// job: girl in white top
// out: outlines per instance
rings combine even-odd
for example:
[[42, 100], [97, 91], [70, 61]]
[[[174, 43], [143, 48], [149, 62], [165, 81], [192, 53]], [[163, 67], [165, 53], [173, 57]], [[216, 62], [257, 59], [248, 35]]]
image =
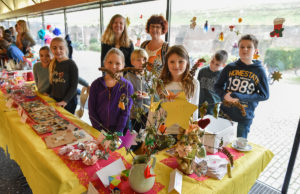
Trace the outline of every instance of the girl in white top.
[[[188, 54], [186, 50], [183, 46], [179, 45], [175, 45], [168, 49], [166, 56], [166, 63], [164, 66], [160, 76], [163, 82], [166, 91], [169, 93], [168, 100], [172, 99], [172, 95], [174, 99], [177, 93], [184, 91], [188, 101], [198, 107], [199, 101], [199, 93], [200, 87], [199, 82], [195, 78], [190, 75], [190, 63]], [[198, 110], [193, 113], [193, 120], [198, 120]], [[162, 88], [157, 88], [158, 93], [163, 96]], [[172, 129], [167, 129], [170, 130]]]

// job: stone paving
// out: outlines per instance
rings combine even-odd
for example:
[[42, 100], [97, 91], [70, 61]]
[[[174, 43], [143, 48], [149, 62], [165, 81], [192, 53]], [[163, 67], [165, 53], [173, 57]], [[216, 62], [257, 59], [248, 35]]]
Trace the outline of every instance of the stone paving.
[[[281, 190], [287, 167], [300, 114], [299, 115], [300, 103], [299, 97], [300, 95], [300, 84], [291, 83], [287, 79], [295, 75], [287, 73], [280, 82], [276, 82], [270, 86], [270, 100], [263, 102], [261, 102], [256, 110], [254, 119], [248, 139], [252, 142], [263, 146], [271, 150], [275, 155], [273, 159], [259, 178], [259, 180], [279, 190]], [[0, 150], [0, 163], [2, 168], [0, 168], [0, 193], [31, 193], [31, 192], [18, 167], [14, 162], [7, 162], [7, 160], [3, 160], [3, 151]], [[300, 194], [300, 150], [299, 150], [289, 187], [288, 194]], [[86, 122], [89, 123], [87, 108], [82, 119]], [[7, 170], [9, 169], [4, 167], [7, 166], [15, 170]]]

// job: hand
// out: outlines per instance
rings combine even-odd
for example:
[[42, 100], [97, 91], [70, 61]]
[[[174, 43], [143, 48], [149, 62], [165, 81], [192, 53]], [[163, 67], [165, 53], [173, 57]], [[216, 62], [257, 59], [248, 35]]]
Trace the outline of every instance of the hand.
[[230, 102], [235, 103], [239, 101], [239, 99], [237, 98], [232, 98], [231, 95], [232, 92], [230, 92], [226, 93], [226, 95], [224, 97], [225, 100]]
[[62, 101], [57, 103], [56, 102], [56, 106], [63, 107], [63, 108], [68, 104], [64, 101]]

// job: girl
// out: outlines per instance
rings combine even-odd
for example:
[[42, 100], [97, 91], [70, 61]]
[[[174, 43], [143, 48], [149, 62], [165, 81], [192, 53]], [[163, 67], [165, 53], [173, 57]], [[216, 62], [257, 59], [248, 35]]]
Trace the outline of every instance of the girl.
[[36, 85], [37, 85], [38, 91], [39, 92], [46, 95], [50, 92], [49, 89], [50, 89], [49, 76], [49, 66], [51, 59], [52, 55], [51, 57], [50, 49], [48, 46], [44, 46], [39, 50], [40, 62], [35, 64], [33, 68], [34, 77]]
[[112, 48], [117, 48], [121, 50], [125, 58], [125, 67], [132, 67], [130, 60], [131, 53], [133, 52], [134, 48], [132, 41], [129, 39], [126, 24], [125, 18], [121, 15], [119, 14], [115, 14], [111, 19], [102, 37], [101, 44], [101, 66], [103, 66], [104, 58], [105, 57], [107, 52]]
[[49, 69], [49, 80], [51, 85], [50, 96], [54, 98], [58, 103], [55, 105], [63, 107], [74, 115], [77, 103], [77, 96], [76, 94], [78, 82], [78, 69], [74, 61], [68, 58], [67, 49], [68, 49], [65, 40], [59, 37], [56, 37], [51, 41], [50, 48], [55, 58], [50, 62]]
[[[93, 127], [99, 130], [103, 129], [107, 129], [111, 132], [123, 132], [130, 114], [130, 110], [132, 105], [132, 100], [130, 97], [133, 93], [133, 87], [131, 83], [122, 77], [120, 78], [120, 82], [111, 77], [110, 73], [106, 73], [105, 76], [99, 78], [94, 81], [91, 86], [90, 90], [89, 103], [88, 101], [89, 116]], [[124, 55], [119, 49], [113, 48], [109, 50], [104, 59], [104, 67], [112, 72], [112, 73], [116, 73], [124, 68], [125, 62]], [[124, 101], [125, 107], [118, 106]]]
[[[171, 47], [168, 51], [166, 55], [166, 63], [163, 68], [160, 78], [162, 79], [166, 90], [169, 94], [168, 98], [170, 99], [172, 93], [175, 95], [182, 91], [184, 92], [189, 102], [196, 105], [198, 108], [199, 100], [199, 82], [189, 74], [190, 67], [190, 63], [188, 54], [186, 50], [182, 45], [176, 45]], [[168, 133], [173, 133], [175, 134], [179, 132], [179, 127], [177, 124], [172, 126], [167, 129]], [[198, 119], [198, 110], [193, 115], [193, 119], [194, 121]], [[158, 93], [163, 96], [162, 88], [158, 87]]]
[[18, 20], [16, 26], [16, 30], [18, 34], [17, 33], [16, 43], [17, 47], [24, 53], [25, 56], [28, 53], [30, 53], [30, 47], [32, 47], [36, 44], [32, 37], [30, 33], [27, 25], [25, 21], [23, 20]]

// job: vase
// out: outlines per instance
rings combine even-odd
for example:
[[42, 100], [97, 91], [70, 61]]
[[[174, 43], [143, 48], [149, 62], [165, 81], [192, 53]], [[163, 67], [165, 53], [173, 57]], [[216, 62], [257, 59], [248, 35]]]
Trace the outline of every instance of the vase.
[[144, 173], [147, 167], [148, 164], [150, 168], [150, 174], [154, 175], [154, 170], [156, 162], [156, 158], [152, 156], [153, 160], [152, 165], [150, 165], [150, 161], [151, 160], [147, 161], [147, 156], [143, 155], [138, 155], [134, 157], [133, 164], [130, 171], [129, 176], [129, 181], [131, 188], [135, 191], [139, 193], [144, 193], [152, 189], [153, 186], [155, 182], [155, 176], [154, 176], [147, 178], [146, 179]]

